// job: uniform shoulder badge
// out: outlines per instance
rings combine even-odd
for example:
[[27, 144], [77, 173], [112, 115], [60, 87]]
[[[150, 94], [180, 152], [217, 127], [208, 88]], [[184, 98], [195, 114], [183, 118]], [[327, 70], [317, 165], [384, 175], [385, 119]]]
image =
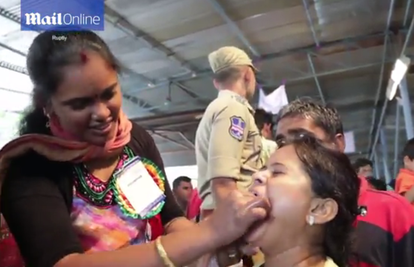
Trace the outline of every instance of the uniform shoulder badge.
[[238, 116], [234, 116], [230, 117], [230, 125], [229, 132], [230, 136], [239, 141], [242, 141], [245, 128], [246, 128], [246, 123], [242, 117]]

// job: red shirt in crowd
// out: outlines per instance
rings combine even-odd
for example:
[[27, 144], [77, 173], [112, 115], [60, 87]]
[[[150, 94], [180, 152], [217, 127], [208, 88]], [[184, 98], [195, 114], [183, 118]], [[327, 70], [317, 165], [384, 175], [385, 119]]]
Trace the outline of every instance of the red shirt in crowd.
[[202, 202], [201, 198], [199, 196], [197, 188], [196, 190], [195, 188], [192, 192], [187, 209], [187, 217], [189, 220], [193, 220], [197, 218], [197, 215], [198, 217], [200, 213], [200, 209]]
[[359, 205], [366, 208], [367, 214], [358, 216], [356, 229], [357, 235], [357, 252], [360, 260], [359, 267], [414, 267], [414, 215], [410, 203], [404, 198], [394, 192], [380, 191], [369, 188], [368, 183], [365, 179], [361, 179], [361, 185], [359, 201]]
[[5, 222], [3, 217], [0, 214], [0, 267], [23, 267], [24, 263], [22, 259], [18, 248], [16, 243]]

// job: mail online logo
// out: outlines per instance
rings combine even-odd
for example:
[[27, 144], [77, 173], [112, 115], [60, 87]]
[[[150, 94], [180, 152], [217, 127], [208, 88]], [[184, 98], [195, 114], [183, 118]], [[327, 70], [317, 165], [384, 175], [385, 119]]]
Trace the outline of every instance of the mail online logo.
[[103, 31], [105, 22], [104, 4], [104, 0], [21, 0], [21, 31], [36, 31], [59, 30], [65, 31], [78, 30], [84, 30]]

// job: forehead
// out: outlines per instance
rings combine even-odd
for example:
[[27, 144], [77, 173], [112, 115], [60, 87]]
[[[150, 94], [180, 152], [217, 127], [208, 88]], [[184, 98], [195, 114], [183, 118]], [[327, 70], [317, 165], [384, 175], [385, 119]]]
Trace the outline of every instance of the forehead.
[[55, 96], [58, 98], [65, 98], [86, 97], [99, 94], [117, 81], [117, 72], [100, 56], [96, 53], [88, 53], [87, 55], [88, 59], [86, 63], [82, 65], [73, 65], [63, 68], [63, 78], [62, 82], [59, 86]]
[[181, 181], [180, 184], [181, 187], [185, 187], [192, 186], [191, 182]]
[[308, 175], [303, 167], [303, 164], [298, 157], [296, 149], [293, 145], [287, 145], [275, 151], [269, 159], [268, 164], [268, 169], [270, 172], [274, 171], [279, 170], [285, 174], [285, 179], [278, 180], [278, 182], [275, 181], [271, 184], [280, 182], [286, 185], [293, 185], [296, 189], [300, 191], [302, 190], [302, 186], [299, 186], [299, 184], [307, 186], [310, 181]]
[[275, 164], [276, 163], [281, 164], [288, 168], [294, 166], [296, 166], [300, 161], [297, 155], [297, 153], [293, 145], [289, 145], [281, 147], [274, 152], [269, 159], [269, 165]]
[[373, 168], [369, 165], [365, 165], [360, 168], [362, 169], [369, 169]]
[[326, 134], [324, 130], [320, 127], [316, 126], [312, 118], [302, 116], [298, 115], [299, 116], [293, 116], [291, 117], [289, 116], [282, 119], [278, 122], [276, 131], [277, 135], [283, 135], [287, 136], [291, 134], [296, 131], [306, 131], [310, 133], [313, 133], [316, 137], [320, 138], [324, 138]]

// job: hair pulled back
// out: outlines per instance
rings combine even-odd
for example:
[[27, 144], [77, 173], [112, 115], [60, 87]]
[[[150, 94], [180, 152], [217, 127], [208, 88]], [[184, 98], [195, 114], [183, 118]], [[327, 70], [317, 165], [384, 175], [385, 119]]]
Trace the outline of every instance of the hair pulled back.
[[331, 198], [338, 204], [338, 212], [335, 218], [326, 224], [323, 239], [323, 246], [325, 255], [333, 259], [336, 264], [340, 267], [347, 267], [358, 261], [354, 249], [354, 223], [359, 212], [358, 201], [360, 185], [360, 181], [351, 163], [346, 155], [340, 152], [325, 147], [320, 141], [313, 137], [305, 135], [291, 140], [282, 140], [278, 146], [282, 147], [290, 144], [294, 146], [297, 155], [302, 164], [303, 168], [311, 180], [312, 191], [320, 198]]
[[105, 42], [96, 34], [90, 31], [46, 31], [38, 35], [34, 40], [29, 49], [26, 65], [31, 80], [34, 85], [32, 100], [32, 104], [25, 112], [23, 117], [20, 122], [19, 131], [20, 135], [32, 133], [47, 134], [51, 134], [46, 125], [49, 120], [44, 113], [44, 108], [48, 102], [51, 96], [55, 93], [63, 78], [63, 68], [71, 65], [82, 64], [84, 61], [83, 56], [85, 51], [93, 51], [97, 53], [109, 63], [116, 71], [120, 72], [120, 65]]

